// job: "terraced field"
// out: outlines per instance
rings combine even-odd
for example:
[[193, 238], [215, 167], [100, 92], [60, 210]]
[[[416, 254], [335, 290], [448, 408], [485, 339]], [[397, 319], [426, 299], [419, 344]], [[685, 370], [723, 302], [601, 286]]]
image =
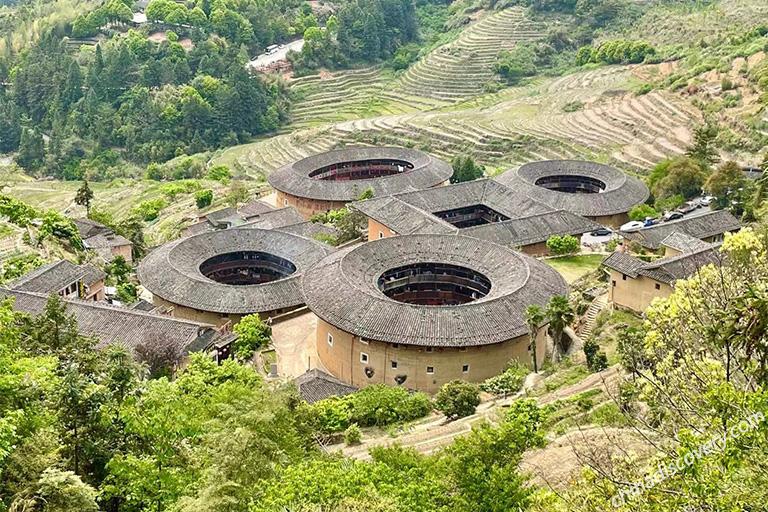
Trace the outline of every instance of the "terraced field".
[[395, 91], [399, 90], [407, 94], [451, 102], [463, 100], [482, 93], [486, 84], [494, 79], [492, 67], [500, 50], [510, 49], [520, 42], [532, 40], [540, 36], [542, 27], [526, 18], [522, 8], [510, 8], [487, 15], [462, 32], [457, 40], [437, 48], [410, 68], [402, 77]]
[[[229, 150], [241, 168], [250, 176], [258, 178], [291, 161], [344, 144], [396, 145], [419, 148], [447, 160], [460, 153], [469, 154], [488, 166], [491, 173], [535, 160], [565, 158], [587, 158], [614, 163], [642, 173], [664, 158], [683, 152], [690, 140], [690, 128], [699, 122], [699, 112], [671, 92], [658, 91], [639, 96], [629, 91], [636, 85], [632, 67], [616, 66], [590, 70], [551, 80], [541, 80], [523, 87], [513, 88], [487, 98], [489, 103], [466, 109], [448, 109], [377, 116], [316, 125]], [[578, 102], [580, 108], [568, 113], [564, 106]]]

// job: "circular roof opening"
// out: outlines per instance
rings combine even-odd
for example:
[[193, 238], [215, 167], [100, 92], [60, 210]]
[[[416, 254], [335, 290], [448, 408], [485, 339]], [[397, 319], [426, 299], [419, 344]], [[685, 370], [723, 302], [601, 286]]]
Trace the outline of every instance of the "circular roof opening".
[[485, 297], [490, 291], [492, 285], [490, 280], [483, 274], [469, 268], [456, 265], [441, 263], [414, 263], [385, 271], [378, 279], [377, 284], [379, 289], [388, 297], [396, 301], [411, 304], [437, 306], [449, 306], [469, 303]]
[[596, 178], [579, 175], [550, 175], [539, 178], [535, 181], [535, 185], [546, 189], [565, 193], [578, 194], [597, 194], [603, 192], [606, 188], [606, 183]]
[[214, 256], [204, 261], [200, 266], [200, 272], [207, 278], [219, 283], [236, 286], [257, 285], [279, 280], [293, 274], [297, 269], [293, 263], [286, 259], [269, 253], [254, 251], [237, 251]]
[[337, 162], [317, 169], [309, 173], [309, 177], [316, 180], [335, 181], [342, 181], [363, 180], [372, 179], [401, 174], [409, 171], [413, 169], [413, 164], [403, 160], [381, 158], [379, 159], [373, 159]]

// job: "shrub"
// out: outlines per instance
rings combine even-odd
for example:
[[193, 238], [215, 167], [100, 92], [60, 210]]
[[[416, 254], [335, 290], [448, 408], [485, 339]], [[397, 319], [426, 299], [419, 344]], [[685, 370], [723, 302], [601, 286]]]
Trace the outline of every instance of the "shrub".
[[483, 391], [498, 396], [516, 392], [520, 390], [526, 377], [530, 370], [526, 367], [518, 363], [514, 363], [502, 373], [488, 379], [479, 386]]
[[593, 372], [600, 372], [608, 367], [607, 357], [605, 353], [600, 350], [600, 346], [593, 340], [589, 340], [584, 343], [583, 350], [585, 354], [587, 362], [587, 367]]
[[65, 240], [69, 242], [74, 249], [79, 250], [83, 250], [83, 244], [77, 228], [72, 220], [53, 210], [49, 210], [43, 217], [42, 223], [38, 235], [40, 242], [50, 236], [53, 236], [61, 240]]
[[234, 344], [234, 352], [237, 358], [241, 360], [247, 360], [251, 358], [256, 350], [269, 344], [272, 332], [271, 327], [262, 321], [258, 314], [252, 314], [244, 317], [235, 326], [233, 330], [237, 335], [237, 339]]
[[37, 213], [35, 209], [29, 205], [10, 196], [0, 194], [0, 216], [6, 216], [10, 222], [21, 227], [24, 227], [28, 225], [30, 221], [37, 217]]
[[349, 401], [344, 397], [332, 397], [317, 402], [311, 406], [312, 416], [317, 422], [317, 429], [321, 432], [327, 434], [344, 431], [350, 424], [350, 412]]
[[408, 421], [424, 416], [431, 410], [432, 405], [428, 396], [423, 393], [410, 393], [404, 389], [392, 387], [382, 384], [369, 386], [347, 397], [349, 401], [351, 414], [350, 421], [362, 426], [381, 426]]
[[344, 440], [347, 445], [355, 445], [360, 443], [362, 435], [361, 431], [358, 425], [353, 423], [344, 431]]
[[135, 302], [138, 297], [138, 293], [136, 285], [130, 282], [119, 284], [116, 288], [116, 296], [119, 301], [124, 304], [131, 304]]
[[580, 248], [580, 243], [578, 239], [570, 235], [558, 236], [556, 235], [549, 238], [546, 243], [547, 248], [552, 254], [559, 255], [563, 255], [572, 254], [578, 252]]
[[145, 221], [149, 222], [155, 220], [159, 215], [159, 214], [168, 204], [164, 198], [160, 197], [152, 200], [146, 200], [142, 202], [134, 208], [133, 213], [135, 214]]
[[231, 171], [227, 166], [223, 165], [218, 165], [213, 167], [209, 170], [207, 174], [207, 178], [224, 184], [228, 183], [231, 177]]
[[642, 221], [646, 219], [644, 218], [650, 217], [654, 218], [658, 216], [658, 212], [651, 206], [647, 204], [641, 204], [633, 207], [629, 210], [628, 215], [631, 220], [636, 221]]
[[182, 180], [162, 185], [160, 188], [161, 193], [173, 201], [178, 195], [191, 193], [201, 189], [201, 185], [195, 180]]
[[440, 411], [449, 419], [454, 419], [469, 416], [475, 413], [477, 407], [480, 403], [480, 390], [478, 386], [474, 384], [459, 380], [454, 380], [443, 385], [435, 398], [435, 408]]
[[572, 101], [565, 104], [562, 108], [563, 111], [567, 113], [577, 112], [578, 111], [583, 110], [584, 103], [580, 101]]
[[202, 209], [210, 206], [213, 200], [213, 191], [209, 189], [201, 190], [195, 193], [195, 199], [196, 205], [198, 209]]

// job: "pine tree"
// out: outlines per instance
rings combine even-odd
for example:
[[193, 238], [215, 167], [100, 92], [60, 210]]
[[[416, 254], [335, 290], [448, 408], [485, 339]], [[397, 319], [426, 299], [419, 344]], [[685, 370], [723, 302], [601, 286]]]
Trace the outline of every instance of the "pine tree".
[[94, 193], [89, 187], [87, 180], [84, 180], [82, 186], [78, 190], [75, 197], [75, 203], [81, 206], [85, 206], [86, 210], [86, 215], [89, 216], [91, 203], [94, 197]]
[[16, 162], [27, 171], [37, 171], [43, 164], [45, 155], [44, 146], [42, 135], [34, 131], [28, 129], [24, 129], [21, 134], [21, 138], [19, 147], [19, 151], [16, 158]]
[[65, 109], [69, 108], [73, 104], [77, 102], [82, 97], [83, 79], [80, 67], [77, 62], [73, 60], [69, 68], [67, 78], [61, 90], [61, 101]]
[[715, 139], [717, 135], [717, 126], [708, 123], [699, 127], [694, 130], [694, 143], [685, 154], [700, 163], [704, 168], [708, 168], [720, 161], [719, 154], [715, 146]]

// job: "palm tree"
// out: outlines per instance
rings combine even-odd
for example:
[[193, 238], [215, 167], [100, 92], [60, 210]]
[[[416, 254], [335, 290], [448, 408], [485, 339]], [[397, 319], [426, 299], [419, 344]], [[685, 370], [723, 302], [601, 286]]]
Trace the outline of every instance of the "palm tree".
[[553, 338], [555, 348], [553, 356], [555, 360], [559, 360], [560, 356], [566, 352], [568, 347], [564, 340], [563, 334], [566, 327], [571, 324], [575, 317], [574, 312], [566, 296], [553, 296], [547, 306], [546, 315], [549, 321], [549, 328]]
[[541, 326], [546, 320], [546, 315], [543, 309], [537, 305], [529, 305], [525, 313], [526, 321], [529, 331], [530, 342], [528, 348], [532, 355], [534, 373], [538, 373], [538, 367], [536, 345], [536, 341], [537, 335]]

